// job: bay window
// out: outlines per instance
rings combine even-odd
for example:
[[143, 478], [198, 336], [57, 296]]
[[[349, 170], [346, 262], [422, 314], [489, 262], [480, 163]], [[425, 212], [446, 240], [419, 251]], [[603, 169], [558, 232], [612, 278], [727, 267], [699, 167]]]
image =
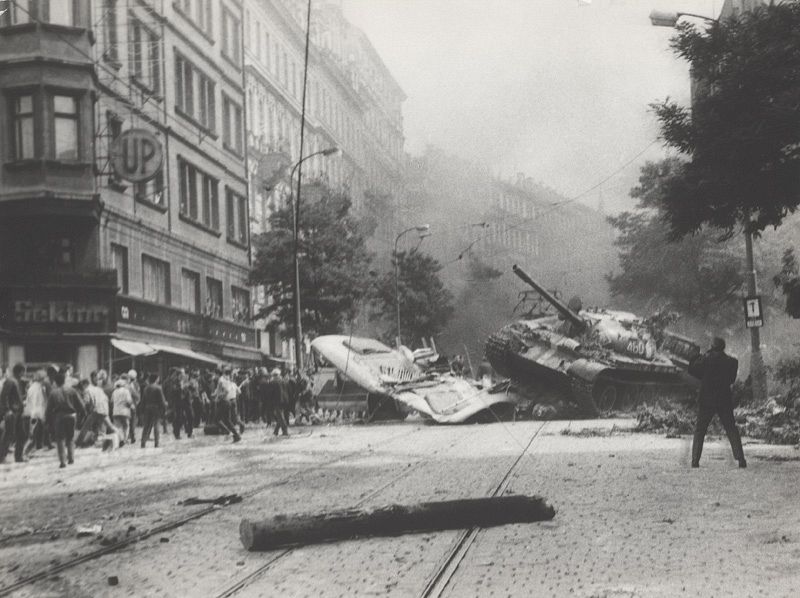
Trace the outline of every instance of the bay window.
[[62, 95], [53, 95], [54, 132], [54, 157], [58, 160], [69, 160], [74, 161], [79, 159], [78, 102], [75, 97]]
[[18, 160], [25, 159], [30, 159], [35, 157], [34, 143], [34, 120], [33, 95], [20, 95], [11, 99], [12, 119], [12, 146], [14, 150], [14, 158]]

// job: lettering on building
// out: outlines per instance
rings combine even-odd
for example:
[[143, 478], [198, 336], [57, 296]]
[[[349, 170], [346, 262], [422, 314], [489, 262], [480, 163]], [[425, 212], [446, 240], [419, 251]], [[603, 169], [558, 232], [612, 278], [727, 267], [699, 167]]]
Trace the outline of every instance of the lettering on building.
[[82, 303], [70, 301], [60, 301], [54, 300], [48, 301], [18, 300], [14, 303], [14, 322], [19, 323], [89, 324], [101, 324], [107, 321], [109, 314], [109, 308], [103, 305]]

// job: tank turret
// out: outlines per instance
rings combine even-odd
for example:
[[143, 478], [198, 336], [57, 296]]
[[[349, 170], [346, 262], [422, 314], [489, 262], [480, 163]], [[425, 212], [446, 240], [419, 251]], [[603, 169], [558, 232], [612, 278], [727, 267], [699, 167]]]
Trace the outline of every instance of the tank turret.
[[532, 287], [547, 301], [558, 311], [562, 318], [568, 321], [575, 327], [576, 333], [581, 333], [586, 329], [587, 323], [582, 319], [578, 313], [574, 311], [568, 306], [551, 294], [543, 287], [537, 283], [521, 268], [516, 264], [511, 267], [515, 275]]

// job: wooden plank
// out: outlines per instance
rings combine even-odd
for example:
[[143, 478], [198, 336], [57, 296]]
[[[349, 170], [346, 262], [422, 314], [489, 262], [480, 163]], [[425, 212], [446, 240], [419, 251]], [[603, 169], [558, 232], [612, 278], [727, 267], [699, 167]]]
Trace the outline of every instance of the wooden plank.
[[541, 498], [513, 495], [421, 503], [414, 505], [392, 505], [369, 509], [347, 509], [314, 514], [277, 515], [261, 521], [242, 520], [240, 526], [240, 537], [245, 549], [252, 551], [264, 551], [285, 547], [335, 541], [359, 537], [403, 535], [401, 534], [479, 527], [489, 527], [513, 523], [526, 523], [553, 519], [556, 511]]

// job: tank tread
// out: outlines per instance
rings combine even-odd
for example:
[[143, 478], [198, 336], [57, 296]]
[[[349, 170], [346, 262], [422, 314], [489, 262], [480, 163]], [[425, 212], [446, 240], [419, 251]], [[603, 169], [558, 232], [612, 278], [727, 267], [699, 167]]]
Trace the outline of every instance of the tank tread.
[[592, 401], [598, 413], [608, 413], [612, 411], [630, 410], [643, 405], [653, 405], [661, 401], [688, 403], [693, 399], [695, 392], [691, 386], [681, 382], [649, 381], [635, 381], [615, 379], [600, 379], [594, 386], [591, 393]]

